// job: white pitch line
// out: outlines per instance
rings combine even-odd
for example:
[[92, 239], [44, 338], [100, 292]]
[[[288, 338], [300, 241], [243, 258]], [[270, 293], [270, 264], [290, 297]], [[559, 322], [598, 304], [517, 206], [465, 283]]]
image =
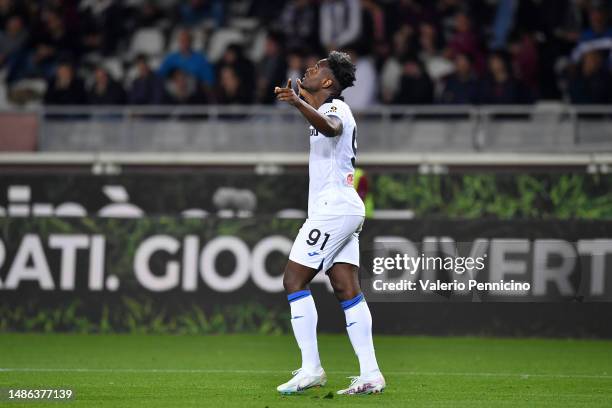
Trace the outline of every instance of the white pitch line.
[[[0, 372], [64, 372], [87, 373], [154, 373], [217, 374], [287, 374], [289, 370], [256, 370], [234, 369], [178, 369], [114, 368], [0, 368]], [[601, 379], [612, 380], [612, 375], [606, 374], [547, 374], [543, 373], [535, 374], [525, 373], [483, 372], [437, 372], [415, 371], [385, 371], [385, 374], [391, 375], [422, 376], [448, 376], [471, 377], [517, 377], [523, 379], [528, 379], [529, 377], [540, 378], [594, 379]], [[351, 371], [327, 371], [331, 374], [356, 374]]]

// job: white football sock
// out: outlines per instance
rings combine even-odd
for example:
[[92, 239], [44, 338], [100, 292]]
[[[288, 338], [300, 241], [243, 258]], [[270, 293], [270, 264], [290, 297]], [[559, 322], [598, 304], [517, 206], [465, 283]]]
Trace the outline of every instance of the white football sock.
[[346, 301], [342, 301], [341, 304], [345, 312], [347, 331], [352, 345], [359, 360], [360, 368], [360, 377], [370, 379], [378, 377], [380, 373], [375, 354], [372, 336], [372, 319], [370, 311], [367, 304], [363, 298], [363, 294], [359, 294], [354, 298]]
[[302, 368], [306, 371], [313, 374], [318, 374], [321, 369], [321, 365], [319, 356], [316, 333], [318, 317], [314, 301], [309, 290], [303, 290], [288, 295], [291, 311], [291, 322], [295, 338], [301, 351], [302, 359]]

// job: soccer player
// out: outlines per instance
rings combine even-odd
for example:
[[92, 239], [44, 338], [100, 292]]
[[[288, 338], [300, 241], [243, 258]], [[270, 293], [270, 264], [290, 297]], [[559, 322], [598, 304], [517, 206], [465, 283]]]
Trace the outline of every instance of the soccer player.
[[302, 367], [293, 372], [294, 377], [276, 388], [280, 393], [294, 393], [325, 384], [327, 379], [319, 358], [316, 330], [318, 315], [308, 284], [321, 271], [328, 275], [335, 294], [345, 312], [347, 332], [360, 364], [360, 375], [354, 378], [347, 389], [339, 390], [338, 394], [368, 394], [381, 392], [386, 385], [376, 360], [372, 337], [372, 318], [360, 288], [358, 277], [359, 255], [359, 237], [365, 214], [364, 204], [353, 187], [356, 153], [356, 124], [349, 106], [341, 98], [341, 92], [355, 82], [355, 67], [347, 54], [333, 50], [328, 56], [306, 70], [305, 78], [297, 81], [299, 96], [294, 92], [289, 79], [285, 88], [275, 87], [276, 100], [286, 102], [298, 109], [310, 124], [309, 188], [308, 217], [301, 228], [291, 250], [284, 274], [284, 284], [291, 310], [291, 323], [302, 357]]

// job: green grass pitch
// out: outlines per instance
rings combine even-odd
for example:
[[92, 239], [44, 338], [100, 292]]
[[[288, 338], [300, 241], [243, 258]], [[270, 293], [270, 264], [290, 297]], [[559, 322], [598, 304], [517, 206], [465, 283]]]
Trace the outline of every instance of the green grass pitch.
[[[319, 339], [321, 357], [329, 379], [325, 387], [290, 396], [280, 396], [275, 389], [276, 385], [288, 379], [299, 363], [298, 350], [292, 336], [262, 336], [240, 335], [194, 336], [0, 334], [0, 387], [24, 388], [69, 387], [75, 390], [76, 399], [66, 405], [77, 407], [345, 407], [523, 407], [612, 407], [612, 342], [608, 341], [375, 336], [376, 351], [389, 387], [380, 395], [353, 397], [335, 395], [336, 390], [348, 384], [347, 376], [357, 374], [358, 365], [346, 335], [321, 335]], [[19, 403], [0, 401], [0, 405], [33, 407], [42, 406], [61, 407], [63, 403]]]

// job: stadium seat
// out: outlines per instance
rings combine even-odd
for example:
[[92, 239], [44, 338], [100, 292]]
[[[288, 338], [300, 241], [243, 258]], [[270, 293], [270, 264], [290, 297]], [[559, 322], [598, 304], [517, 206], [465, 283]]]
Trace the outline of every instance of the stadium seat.
[[138, 54], [145, 54], [151, 56], [161, 55], [164, 50], [164, 45], [165, 41], [163, 33], [157, 28], [144, 28], [137, 31], [132, 38], [129, 54], [133, 57]]
[[260, 29], [253, 35], [253, 39], [247, 51], [247, 55], [252, 61], [257, 62], [261, 61], [264, 55], [266, 39], [268, 35], [266, 29]]
[[9, 92], [10, 100], [19, 105], [27, 105], [32, 103], [37, 104], [41, 101], [47, 89], [47, 82], [43, 79], [31, 78], [33, 79], [24, 79], [17, 82], [12, 85]]
[[[134, 64], [132, 60], [129, 60], [129, 63], [124, 70], [123, 85], [128, 88], [137, 76], [138, 72], [136, 65]], [[150, 57], [148, 60], [150, 66], [153, 71], [157, 71], [160, 65], [163, 58], [161, 57]]]
[[252, 30], [256, 29], [259, 23], [257, 19], [253, 18], [241, 17], [234, 17], [229, 22], [229, 26], [237, 29], [246, 30]]
[[446, 76], [454, 72], [454, 67], [452, 63], [448, 59], [441, 57], [432, 57], [426, 64], [427, 71], [431, 78], [435, 81], [439, 81]]
[[107, 58], [102, 62], [102, 66], [107, 70], [112, 78], [116, 80], [121, 80], [124, 76], [124, 69], [123, 62], [118, 58]]

